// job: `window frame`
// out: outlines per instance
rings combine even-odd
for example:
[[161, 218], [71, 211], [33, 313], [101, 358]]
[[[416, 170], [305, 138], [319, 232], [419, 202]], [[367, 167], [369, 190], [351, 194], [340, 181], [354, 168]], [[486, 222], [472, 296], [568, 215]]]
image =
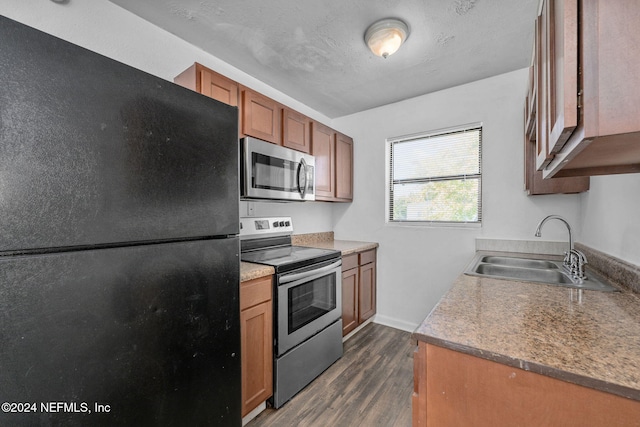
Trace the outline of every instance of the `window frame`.
[[[482, 143], [483, 125], [481, 121], [469, 124], [406, 135], [388, 138], [385, 140], [385, 181], [386, 185], [385, 194], [385, 222], [387, 225], [400, 226], [447, 227], [480, 228], [482, 225], [482, 198], [483, 193], [482, 178], [483, 173], [482, 150]], [[479, 151], [479, 173], [466, 176], [478, 180], [478, 221], [447, 221], [425, 220], [400, 220], [392, 218], [392, 203], [393, 191], [392, 148], [395, 143], [425, 138], [429, 138], [442, 135], [469, 131], [478, 129], [480, 130]], [[457, 178], [464, 178], [465, 175], [453, 175], [453, 176], [434, 178], [424, 178], [429, 182], [441, 182]]]

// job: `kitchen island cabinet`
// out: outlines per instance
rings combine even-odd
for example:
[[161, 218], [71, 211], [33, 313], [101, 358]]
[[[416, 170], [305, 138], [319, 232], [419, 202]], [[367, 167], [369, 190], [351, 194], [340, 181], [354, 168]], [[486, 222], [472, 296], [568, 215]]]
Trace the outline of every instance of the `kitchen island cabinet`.
[[640, 426], [640, 402], [546, 376], [431, 344], [420, 342], [416, 351], [414, 365], [413, 426], [435, 426], [439, 427], [456, 426], [494, 427], [503, 426], [536, 427], [543, 426], [571, 427], [596, 426]]
[[240, 282], [241, 352], [242, 391], [242, 417], [244, 417], [273, 395], [273, 337], [272, 276], [267, 276]]
[[412, 335], [419, 342], [414, 357], [414, 377], [413, 414], [414, 426], [457, 426], [461, 425], [494, 426], [608, 426], [613, 425], [640, 426], [640, 326], [639, 297], [629, 289], [620, 288], [620, 292], [580, 291], [566, 287], [463, 275], [458, 277], [450, 289]]

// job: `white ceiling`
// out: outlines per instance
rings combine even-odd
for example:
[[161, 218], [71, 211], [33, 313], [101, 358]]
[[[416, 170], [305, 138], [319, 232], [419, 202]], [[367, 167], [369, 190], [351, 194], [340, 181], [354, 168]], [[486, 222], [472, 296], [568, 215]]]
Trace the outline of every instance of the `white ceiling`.
[[[109, 0], [170, 32], [267, 84], [331, 118], [345, 115], [529, 66], [532, 51], [534, 22], [539, 0], [252, 0]], [[410, 27], [410, 36], [398, 52], [385, 60], [372, 54], [364, 44], [363, 35], [370, 24], [387, 16], [403, 19]]]

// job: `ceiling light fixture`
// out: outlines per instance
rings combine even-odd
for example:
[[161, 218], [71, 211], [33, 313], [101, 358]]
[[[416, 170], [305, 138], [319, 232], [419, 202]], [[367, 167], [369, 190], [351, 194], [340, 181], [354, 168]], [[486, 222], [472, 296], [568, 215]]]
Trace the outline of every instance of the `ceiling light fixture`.
[[397, 51], [409, 35], [409, 29], [406, 23], [398, 19], [392, 18], [387, 18], [376, 22], [369, 26], [365, 33], [364, 39], [366, 44], [375, 55], [380, 56], [386, 59], [390, 55]]

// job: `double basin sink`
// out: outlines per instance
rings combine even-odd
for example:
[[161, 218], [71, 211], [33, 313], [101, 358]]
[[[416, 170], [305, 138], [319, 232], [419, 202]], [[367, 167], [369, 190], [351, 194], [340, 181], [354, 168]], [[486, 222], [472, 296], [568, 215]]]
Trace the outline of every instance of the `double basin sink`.
[[465, 272], [468, 275], [530, 282], [569, 287], [579, 289], [612, 292], [618, 291], [618, 289], [608, 284], [600, 277], [590, 271], [587, 274], [587, 279], [579, 279], [572, 276], [563, 266], [562, 262], [543, 259], [535, 259], [506, 256], [487, 255], [480, 253], [473, 260]]

